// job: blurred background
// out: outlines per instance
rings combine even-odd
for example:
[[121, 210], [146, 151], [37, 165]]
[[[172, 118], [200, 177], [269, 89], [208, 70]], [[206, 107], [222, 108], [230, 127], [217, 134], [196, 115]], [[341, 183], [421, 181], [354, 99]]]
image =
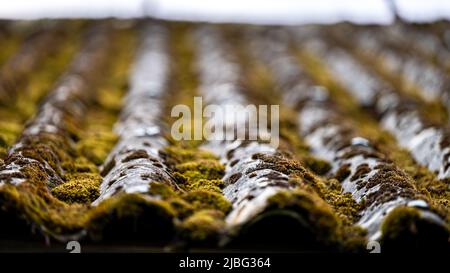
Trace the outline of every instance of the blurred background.
[[361, 24], [388, 24], [399, 18], [405, 21], [418, 22], [428, 22], [450, 18], [450, 0], [350, 0], [231, 0], [223, 1], [201, 0], [66, 0], [16, 0], [12, 1], [2, 0], [0, 6], [0, 18], [7, 19], [75, 18], [98, 18], [113, 17], [124, 18], [148, 16], [161, 19], [215, 22], [228, 22], [262, 24], [278, 24], [283, 25], [309, 23], [322, 23], [327, 24], [345, 21]]

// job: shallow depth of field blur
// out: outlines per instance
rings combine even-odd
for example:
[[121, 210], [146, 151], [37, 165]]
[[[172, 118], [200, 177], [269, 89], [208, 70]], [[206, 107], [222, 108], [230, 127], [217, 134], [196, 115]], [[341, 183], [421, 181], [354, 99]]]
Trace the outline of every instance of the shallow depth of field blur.
[[[179, 251], [282, 251], [356, 253], [405, 251], [450, 252], [450, 13], [450, 1], [440, 0], [239, 0], [218, 1], [204, 0], [13, 0], [0, 4], [0, 252], [19, 251], [66, 251], [80, 246], [85, 252], [122, 251], [174, 252]], [[244, 139], [234, 135], [228, 139], [203, 137], [224, 128], [223, 123], [234, 131], [244, 128]], [[240, 110], [205, 114], [207, 109], [219, 109], [229, 105], [261, 111], [249, 113]], [[264, 138], [247, 138], [263, 129], [268, 129], [278, 145]], [[262, 109], [277, 105], [277, 111], [261, 113]], [[208, 123], [214, 130], [204, 133]], [[199, 132], [200, 138], [191, 140]]]

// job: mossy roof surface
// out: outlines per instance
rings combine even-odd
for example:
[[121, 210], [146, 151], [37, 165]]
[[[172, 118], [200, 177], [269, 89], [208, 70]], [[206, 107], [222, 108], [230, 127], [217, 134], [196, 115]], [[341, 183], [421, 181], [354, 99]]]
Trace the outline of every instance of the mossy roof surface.
[[[447, 22], [420, 25], [400, 23], [388, 26], [358, 26], [345, 23], [323, 26], [282, 27], [170, 22], [151, 20], [85, 20], [38, 21], [18, 28], [13, 21], [6, 23], [0, 37], [0, 186], [0, 252], [12, 247], [20, 251], [54, 249], [72, 240], [78, 240], [94, 251], [110, 245], [127, 248], [133, 246], [152, 251], [217, 250], [277, 250], [323, 252], [366, 252], [366, 244], [374, 239], [389, 251], [406, 250], [449, 250], [450, 210], [450, 49], [446, 41]], [[273, 147], [263, 140], [228, 141], [216, 143], [205, 140], [176, 140], [169, 129], [177, 122], [170, 112], [174, 106], [182, 104], [193, 110], [195, 96], [204, 96], [204, 104], [233, 102], [261, 105], [279, 105], [279, 146]], [[186, 129], [193, 135], [192, 125], [197, 117], [192, 115]]]

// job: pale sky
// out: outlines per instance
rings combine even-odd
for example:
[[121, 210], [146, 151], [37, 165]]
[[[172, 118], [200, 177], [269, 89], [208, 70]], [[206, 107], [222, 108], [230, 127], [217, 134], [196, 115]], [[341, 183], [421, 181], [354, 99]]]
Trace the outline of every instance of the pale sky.
[[[331, 23], [345, 20], [360, 23], [373, 23], [386, 24], [392, 22], [393, 17], [386, 0], [249, 0], [227, 0], [223, 1], [205, 0], [57, 0], [0, 0], [0, 17], [12, 19], [64, 18], [83, 17], [140, 17], [146, 14], [156, 18], [167, 19], [202, 21], [271, 24]], [[429, 21], [442, 18], [450, 18], [450, 0], [395, 0], [400, 15], [406, 19], [414, 21]]]

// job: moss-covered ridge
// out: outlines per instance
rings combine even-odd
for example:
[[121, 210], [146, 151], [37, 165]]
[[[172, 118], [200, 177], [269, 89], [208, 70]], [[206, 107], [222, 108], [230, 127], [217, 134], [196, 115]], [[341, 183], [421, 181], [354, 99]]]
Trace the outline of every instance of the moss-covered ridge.
[[78, 43], [80, 27], [78, 23], [65, 23], [65, 31], [60, 31], [60, 41], [56, 44], [56, 48], [43, 56], [41, 63], [38, 68], [21, 80], [21, 89], [16, 91], [15, 99], [0, 107], [0, 114], [3, 118], [0, 122], [0, 160], [6, 156], [7, 150], [16, 140], [23, 128], [25, 123], [34, 113], [38, 106], [38, 102], [43, 98], [67, 65], [67, 63], [73, 54]]
[[[345, 103], [348, 107], [342, 107], [340, 111], [342, 113], [341, 117], [353, 124], [352, 128], [358, 128], [357, 134], [368, 138], [377, 152], [365, 156], [382, 159], [381, 163], [374, 168], [378, 171], [365, 183], [358, 183], [358, 189], [364, 187], [370, 188], [379, 183], [379, 189], [366, 196], [361, 204], [362, 210], [372, 206], [378, 207], [391, 202], [397, 198], [424, 200], [431, 206], [431, 212], [422, 209], [405, 207], [411, 211], [415, 211], [416, 217], [409, 217], [405, 222], [406, 227], [391, 225], [392, 220], [403, 215], [395, 213], [396, 209], [390, 214], [385, 219], [380, 232], [383, 239], [382, 247], [401, 249], [410, 249], [410, 245], [401, 243], [403, 237], [408, 237], [412, 241], [424, 245], [423, 240], [431, 240], [436, 246], [448, 243], [448, 224], [439, 219], [431, 220], [440, 216], [444, 219], [448, 218], [448, 208], [439, 204], [442, 196], [437, 200], [426, 195], [422, 185], [417, 181], [399, 168], [405, 166], [405, 162], [393, 160], [391, 156], [398, 156], [404, 152], [396, 146], [395, 141], [384, 139], [383, 144], [374, 140], [387, 133], [381, 133], [377, 126], [363, 110], [353, 104], [352, 99], [341, 86], [334, 81], [336, 80], [329, 77], [324, 66], [320, 68], [321, 73], [314, 69], [315, 65], [309, 57], [304, 55], [299, 58], [309, 66], [310, 72], [319, 82], [328, 86], [334, 99], [341, 105]], [[350, 180], [355, 180], [365, 176], [370, 169], [367, 165], [360, 165]], [[340, 180], [345, 180], [350, 173], [347, 166], [342, 166], [336, 173]], [[417, 225], [421, 226], [421, 231], [414, 232], [408, 231], [408, 224], [414, 228]], [[407, 153], [403, 158], [415, 165], [415, 163]], [[440, 235], [434, 236], [423, 230], [431, 229]], [[355, 153], [343, 155], [351, 158]], [[394, 190], [395, 187], [401, 187], [403, 191]], [[343, 120], [336, 124], [346, 124]], [[435, 185], [443, 182], [433, 181]], [[349, 114], [354, 111], [361, 114]], [[389, 145], [391, 149], [386, 149], [385, 145]], [[417, 166], [414, 171], [421, 170]], [[415, 249], [420, 248], [416, 245]]]
[[[133, 42], [133, 32], [123, 30], [113, 36], [122, 46], [126, 45], [113, 60], [111, 72], [112, 76], [98, 86], [93, 84], [98, 91], [94, 96], [86, 96], [89, 89], [76, 90], [81, 97], [69, 97], [69, 101], [64, 101], [69, 111], [65, 113], [57, 133], [42, 132], [37, 135], [23, 135], [20, 140], [21, 146], [6, 159], [5, 166], [26, 163], [17, 173], [2, 172], [2, 182], [6, 183], [0, 187], [2, 200], [1, 217], [8, 223], [2, 226], [1, 233], [4, 238], [13, 237], [29, 237], [39, 240], [43, 237], [64, 241], [75, 239], [93, 242], [102, 241], [118, 241], [131, 238], [154, 241], [167, 241], [173, 237], [174, 220], [177, 215], [170, 203], [141, 194], [119, 194], [94, 207], [88, 205], [98, 197], [101, 178], [96, 165], [101, 164], [107, 152], [115, 142], [115, 138], [110, 132], [116, 117], [124, 87], [123, 81], [125, 77]], [[171, 189], [157, 184], [150, 189], [168, 197], [173, 195]], [[83, 109], [88, 109], [85, 115], [80, 114], [79, 109], [71, 107], [70, 102], [83, 103]], [[90, 45], [91, 49], [97, 48], [101, 50], [108, 48], [103, 45]], [[175, 207], [187, 205], [181, 201], [173, 202]], [[97, 73], [103, 69], [97, 69], [95, 74], [87, 77], [104, 77]], [[87, 73], [76, 67], [72, 69], [82, 74]], [[103, 35], [93, 30], [89, 30], [92, 35]], [[11, 185], [17, 179], [21, 179], [19, 185]], [[89, 145], [97, 150], [87, 149]], [[105, 63], [103, 56], [99, 61]], [[47, 100], [51, 102], [54, 95]]]
[[[278, 190], [275, 194], [269, 197], [263, 210], [246, 222], [229, 230], [228, 235], [223, 243], [226, 247], [234, 249], [241, 248], [257, 249], [261, 247], [267, 249], [301, 249], [305, 251], [362, 251], [365, 238], [365, 231], [352, 225], [351, 217], [357, 217], [358, 210], [353, 206], [349, 212], [349, 206], [346, 202], [358, 206], [350, 196], [344, 195], [348, 200], [340, 198], [343, 194], [338, 190], [334, 193], [335, 189], [340, 189], [339, 182], [335, 182], [334, 187], [329, 187], [320, 179], [294, 159], [282, 153], [272, 155], [257, 153], [252, 158], [260, 162], [257, 166], [245, 172], [245, 174], [255, 174], [260, 170], [270, 170], [274, 171], [272, 179], [277, 179], [276, 172], [288, 176], [288, 182], [292, 188]], [[333, 207], [323, 200], [330, 200], [336, 198]], [[264, 246], [257, 243], [264, 236]], [[342, 217], [339, 213], [348, 214], [347, 217]], [[340, 201], [341, 207], [337, 210]]]
[[[400, 169], [406, 173], [407, 177], [412, 178], [411, 182], [421, 195], [420, 197], [427, 201], [431, 206], [433, 211], [437, 213], [449, 222], [450, 217], [448, 204], [449, 200], [449, 193], [448, 182], [437, 179], [436, 175], [417, 163], [407, 150], [400, 148], [393, 136], [384, 130], [382, 130], [370, 110], [364, 109], [349, 94], [328, 71], [320, 60], [310, 52], [304, 51], [297, 51], [297, 56], [300, 62], [304, 64], [311, 76], [319, 83], [327, 87], [343, 115], [352, 121], [354, 128], [358, 128], [358, 134], [363, 137], [369, 140], [378, 151], [385, 156], [386, 160], [390, 161]], [[340, 171], [338, 176], [345, 175], [345, 167]]]
[[[305, 188], [279, 192], [269, 198], [265, 210], [251, 220], [240, 227], [238, 235], [228, 245], [230, 248], [243, 247], [258, 249], [258, 247], [281, 249], [292, 249], [310, 251], [338, 251], [340, 247], [344, 247], [341, 222], [336, 216], [328, 205], [310, 189]], [[271, 233], [269, 237], [267, 233]]]
[[[19, 210], [16, 214], [19, 218], [27, 220], [28, 224], [37, 226], [40, 230], [50, 234], [56, 234], [64, 228], [58, 228], [60, 224], [72, 230], [70, 222], [66, 224], [58, 222], [53, 223], [49, 220], [63, 219], [67, 217], [65, 213], [50, 215], [50, 212], [54, 212], [66, 206], [51, 195], [50, 190], [56, 186], [63, 184], [65, 180], [72, 177], [71, 171], [80, 171], [79, 164], [76, 160], [75, 142], [78, 140], [84, 111], [92, 102], [96, 92], [91, 92], [91, 88], [95, 87], [98, 80], [99, 74], [107, 63], [110, 35], [110, 29], [105, 25], [95, 25], [85, 35], [82, 48], [70, 65], [67, 72], [61, 77], [50, 94], [46, 98], [35, 116], [29, 123], [16, 144], [11, 150], [0, 170], [1, 183], [0, 190], [5, 198], [11, 198], [16, 208], [12, 207], [5, 201], [2, 213], [12, 215], [7, 209]], [[80, 196], [92, 194], [88, 189], [87, 193], [77, 192]], [[93, 177], [83, 176], [88, 182]], [[88, 54], [88, 63], [84, 63]], [[83, 172], [90, 171], [89, 166]], [[17, 187], [14, 191], [11, 187]], [[92, 39], [95, 35], [97, 39]]]
[[[239, 58], [245, 83], [242, 85], [246, 87], [246, 95], [254, 101], [264, 104], [281, 104], [280, 111], [280, 137], [279, 154], [273, 156], [269, 156], [262, 154], [254, 154], [253, 158], [263, 160], [261, 168], [269, 168], [289, 175], [295, 181], [299, 181], [314, 190], [314, 194], [333, 207], [333, 214], [338, 216], [340, 224], [340, 231], [336, 233], [347, 234], [340, 240], [345, 240], [354, 236], [356, 242], [362, 243], [364, 231], [352, 225], [360, 218], [359, 213], [360, 207], [352, 198], [350, 193], [343, 194], [340, 184], [336, 179], [331, 179], [324, 177], [332, 167], [329, 163], [312, 155], [309, 148], [303, 140], [299, 136], [298, 115], [297, 111], [284, 103], [281, 97], [285, 88], [293, 87], [291, 82], [287, 83], [277, 82], [272, 71], [266, 62], [259, 61], [259, 59], [265, 60], [261, 56], [252, 52], [252, 48], [240, 47], [235, 51], [239, 52]], [[235, 40], [238, 39], [239, 31], [229, 31]], [[257, 41], [257, 37], [251, 36], [252, 41], [245, 40], [249, 43]], [[253, 33], [259, 32], [256, 28]], [[263, 97], [259, 94], [264, 91]], [[271, 33], [263, 33], [267, 36]], [[258, 52], [255, 48], [253, 51]]]
[[[0, 238], [7, 240], [13, 238], [36, 239], [41, 243], [76, 239], [87, 245], [94, 243], [106, 244], [115, 243], [168, 246], [197, 247], [240, 249], [252, 249], [359, 252], [365, 250], [365, 231], [352, 226], [361, 216], [357, 213], [368, 204], [392, 198], [396, 194], [387, 186], [385, 196], [372, 196], [360, 205], [356, 204], [350, 194], [342, 194], [341, 182], [347, 179], [357, 179], [369, 173], [367, 166], [361, 166], [352, 177], [348, 166], [343, 166], [332, 179], [328, 176], [331, 164], [311, 155], [309, 148], [298, 135], [297, 113], [292, 109], [281, 108], [281, 145], [278, 153], [256, 153], [248, 158], [257, 163], [249, 172], [237, 172], [224, 181], [222, 177], [227, 169], [240, 162], [236, 159], [229, 160], [226, 168], [216, 156], [200, 148], [198, 142], [177, 142], [169, 139], [170, 145], [160, 152], [161, 159], [151, 164], [163, 165], [177, 185], [170, 187], [147, 173], [141, 174], [149, 183], [148, 192], [129, 194], [125, 191], [113, 196], [94, 206], [88, 205], [98, 196], [101, 179], [98, 169], [117, 140], [111, 129], [121, 105], [121, 98], [126, 87], [124, 80], [132, 49], [128, 47], [131, 34], [125, 31], [128, 38], [114, 40], [114, 45], [120, 44], [121, 51], [114, 59], [105, 84], [99, 86], [95, 96], [77, 101], [87, 108], [81, 119], [77, 113], [63, 121], [68, 126], [58, 127], [58, 134], [41, 133], [34, 137], [19, 138], [22, 143], [11, 150], [17, 152], [6, 159], [5, 166], [0, 162], [1, 175], [0, 180]], [[402, 207], [391, 212], [382, 226], [382, 251], [431, 247], [446, 242], [442, 227], [424, 216], [422, 209]], [[263, 210], [236, 229], [230, 230], [226, 223], [232, 209], [229, 201], [224, 197], [223, 188], [225, 184], [256, 177], [261, 170], [272, 170], [265, 178], [275, 183], [282, 178], [287, 186], [268, 198]], [[170, 91], [164, 101], [168, 109], [175, 104], [191, 104], [198, 87], [197, 76], [192, 68], [194, 46], [189, 25], [176, 23], [171, 26], [171, 72]], [[359, 128], [370, 138], [388, 138], [376, 144], [385, 152], [393, 147], [394, 154], [385, 160], [401, 161], [412, 169], [405, 172], [416, 174], [433, 197], [441, 197], [443, 211], [448, 208], [445, 197], [449, 189], [435, 182], [435, 175], [419, 170], [406, 152], [400, 154], [390, 136], [384, 134], [369, 117], [360, 118], [360, 114], [365, 115], [368, 111], [352, 108], [354, 104], [344, 93], [336, 92], [340, 105], [352, 118], [359, 119], [352, 126]], [[271, 74], [260, 64], [249, 63], [243, 74], [242, 86], [249, 97], [262, 104], [280, 103], [270, 80]], [[154, 159], [144, 150], [137, 150], [113, 164], [119, 164]], [[405, 183], [405, 175], [388, 168], [383, 171], [384, 177], [374, 177], [395, 183]], [[5, 129], [12, 135], [7, 140], [9, 147], [22, 128], [22, 122]], [[417, 187], [412, 180], [407, 180], [408, 187]], [[69, 112], [78, 112], [78, 107], [68, 107]], [[21, 166], [20, 170], [15, 168], [16, 163]], [[246, 62], [244, 57], [237, 62]], [[327, 74], [317, 70], [319, 75]], [[249, 195], [249, 199], [257, 197]]]
[[[204, 219], [202, 211], [207, 211], [208, 219], [214, 219], [213, 227], [221, 226], [223, 217], [230, 210], [230, 205], [220, 192], [222, 184], [220, 180], [224, 168], [212, 154], [198, 149], [195, 144], [179, 143], [174, 143], [159, 152], [161, 161], [153, 166], [165, 167], [166, 172], [176, 181], [176, 187], [171, 187], [170, 183], [158, 182], [154, 176], [143, 173], [140, 177], [151, 180], [148, 184], [148, 192], [137, 194], [131, 194], [123, 193], [106, 199], [92, 209], [94, 215], [91, 221], [86, 223], [89, 237], [101, 242], [140, 239], [153, 243], [166, 243], [176, 236], [181, 241], [187, 241], [191, 243], [204, 243], [213, 244], [219, 232], [216, 228], [193, 230], [197, 222]], [[178, 35], [171, 35], [169, 46], [171, 60], [183, 60], [172, 65], [170, 70], [171, 76], [179, 80], [170, 84], [167, 96], [163, 98], [163, 102], [169, 104], [183, 103], [191, 100], [190, 95], [195, 93], [196, 85], [191, 82], [194, 77], [191, 73], [191, 54], [189, 45], [186, 41], [188, 32], [185, 26], [176, 24], [169, 27]], [[116, 164], [134, 164], [141, 160], [153, 159], [143, 150], [137, 150]]]

